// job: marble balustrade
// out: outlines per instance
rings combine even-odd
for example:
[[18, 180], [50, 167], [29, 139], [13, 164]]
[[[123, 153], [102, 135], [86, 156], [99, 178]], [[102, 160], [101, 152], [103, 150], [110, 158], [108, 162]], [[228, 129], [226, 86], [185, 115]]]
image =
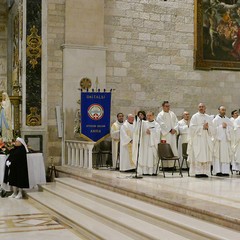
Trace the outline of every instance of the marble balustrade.
[[82, 168], [85, 168], [92, 169], [92, 150], [94, 146], [95, 142], [82, 141], [72, 140], [66, 140], [65, 143], [66, 155], [66, 159], [64, 159], [62, 164], [65, 165], [74, 166]]

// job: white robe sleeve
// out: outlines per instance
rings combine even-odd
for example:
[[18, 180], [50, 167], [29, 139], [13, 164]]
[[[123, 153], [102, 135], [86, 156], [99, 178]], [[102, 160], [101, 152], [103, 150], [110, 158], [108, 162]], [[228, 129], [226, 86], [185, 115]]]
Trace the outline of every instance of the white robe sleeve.
[[130, 132], [127, 131], [130, 131], [124, 123], [120, 130], [120, 139], [121, 143], [123, 146], [128, 144], [128, 143], [132, 141], [132, 139], [130, 135]]
[[150, 146], [153, 147], [153, 146], [157, 147], [157, 146], [160, 142], [160, 126], [157, 122], [155, 125], [155, 128], [150, 129]]
[[193, 156], [193, 155], [198, 156], [200, 152], [200, 149], [198, 136], [202, 136], [204, 129], [203, 131], [203, 126], [198, 124], [198, 117], [197, 115], [193, 115], [190, 121], [189, 134], [189, 143], [188, 147], [187, 152], [188, 153], [190, 158], [194, 157]]
[[226, 132], [228, 141], [233, 141], [234, 139], [234, 131], [233, 124], [230, 119], [227, 118], [226, 124], [227, 122]]
[[193, 117], [191, 118], [189, 130], [190, 136], [192, 138], [194, 138], [195, 135], [200, 135], [200, 136], [202, 135], [203, 127], [203, 126], [198, 124], [197, 119], [197, 115], [193, 115]]
[[[157, 146], [160, 141], [160, 127], [158, 123], [156, 122], [155, 121], [154, 127], [149, 127], [148, 122], [146, 121], [142, 121], [142, 126], [141, 137], [141, 141], [144, 141], [144, 137], [147, 136], [149, 136], [150, 140], [150, 144], [151, 148], [153, 146]], [[150, 134], [147, 134], [147, 129], [149, 129], [150, 130]]]
[[240, 140], [240, 117], [238, 117], [234, 122], [235, 136], [235, 140], [237, 144]]
[[222, 125], [222, 122], [221, 117], [220, 119], [217, 115], [213, 120], [213, 124], [215, 128], [214, 140], [218, 140], [220, 141], [223, 137], [224, 133], [224, 129]]
[[178, 126], [179, 134], [187, 134], [188, 132], [188, 128], [189, 128], [187, 124], [183, 123], [179, 123]]
[[164, 119], [163, 114], [160, 113], [162, 112], [160, 112], [157, 117], [156, 120], [157, 122], [160, 126], [162, 135], [164, 136], [168, 134], [170, 132], [171, 128], [166, 125]]
[[115, 124], [114, 123], [111, 127], [111, 138], [115, 140], [119, 140], [120, 138], [120, 130], [118, 129], [117, 128]]
[[[211, 137], [213, 137], [215, 133], [216, 130], [213, 123], [212, 118], [211, 120], [210, 116], [207, 116], [208, 129], [207, 132], [208, 130], [208, 135]], [[203, 131], [205, 131], [204, 129]]]
[[177, 135], [179, 133], [178, 124], [178, 120], [176, 115], [172, 112], [171, 113], [171, 117], [172, 115], [171, 120], [172, 122], [173, 120], [173, 125], [174, 127], [173, 128], [176, 132]]
[[[223, 137], [226, 131], [227, 140], [230, 141], [233, 139], [233, 123], [227, 118], [221, 119], [220, 117], [216, 116], [213, 121], [213, 124], [215, 128], [214, 137], [217, 140], [221, 140]], [[226, 129], [223, 128], [222, 124], [224, 121], [227, 125]]]

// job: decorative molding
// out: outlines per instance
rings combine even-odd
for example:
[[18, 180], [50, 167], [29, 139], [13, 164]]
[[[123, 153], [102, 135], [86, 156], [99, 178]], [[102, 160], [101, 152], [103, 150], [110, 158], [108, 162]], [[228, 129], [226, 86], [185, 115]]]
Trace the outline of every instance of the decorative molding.
[[108, 48], [103, 46], [99, 46], [83, 45], [68, 44], [64, 44], [60, 47], [63, 49], [76, 49], [91, 50], [97, 50], [106, 51], [107, 49]]
[[41, 124], [41, 115], [38, 114], [39, 111], [37, 107], [30, 107], [30, 114], [28, 114], [26, 120], [26, 124], [29, 126], [40, 126]]
[[38, 63], [37, 59], [41, 58], [41, 47], [42, 43], [41, 36], [38, 35], [38, 29], [37, 29], [34, 24], [33, 26], [30, 30], [31, 34], [27, 36], [27, 58], [29, 58], [29, 62], [32, 66], [32, 68], [35, 68], [35, 64], [36, 66]]
[[26, 98], [26, 108], [25, 113], [26, 121], [26, 125], [32, 127], [42, 126], [42, 48], [41, 50], [42, 44], [42, 0], [27, 0], [26, 3], [26, 65], [26, 90], [25, 94]]

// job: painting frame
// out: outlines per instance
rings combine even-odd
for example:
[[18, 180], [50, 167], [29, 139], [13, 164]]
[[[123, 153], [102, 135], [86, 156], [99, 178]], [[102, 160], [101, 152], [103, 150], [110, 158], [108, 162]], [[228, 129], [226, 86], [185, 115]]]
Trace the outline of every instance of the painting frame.
[[[233, 70], [240, 71], [240, 4], [237, 0], [235, 4], [228, 4], [228, 1], [216, 1], [215, 5], [212, 4], [211, 1], [203, 0], [195, 0], [194, 9], [195, 20], [194, 39], [194, 65], [195, 69], [204, 70]], [[222, 34], [221, 28], [225, 27], [226, 29], [233, 30], [227, 25], [230, 24], [226, 21], [230, 19], [234, 24], [234, 30], [228, 37], [228, 34]], [[231, 18], [227, 19], [227, 15], [230, 10], [229, 17]], [[238, 16], [235, 19], [234, 16]]]
[[28, 146], [29, 144], [31, 148], [32, 146], [33, 148], [33, 150], [37, 152], [43, 153], [43, 136], [41, 135], [25, 135], [24, 138]]

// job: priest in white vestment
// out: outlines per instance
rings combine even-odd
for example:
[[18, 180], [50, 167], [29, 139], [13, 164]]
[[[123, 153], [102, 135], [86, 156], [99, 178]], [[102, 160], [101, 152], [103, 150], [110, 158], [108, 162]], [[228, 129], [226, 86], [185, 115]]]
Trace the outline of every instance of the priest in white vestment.
[[[136, 164], [138, 152], [138, 145], [140, 133], [140, 122], [144, 120], [146, 120], [146, 115], [145, 111], [139, 110], [141, 111], [137, 111], [136, 109], [135, 114], [135, 119], [133, 125], [134, 130], [133, 131], [133, 136], [132, 147], [132, 151], [133, 157], [132, 157], [135, 164]], [[141, 121], [136, 121], [139, 120]]]
[[[240, 134], [240, 123], [239, 114], [238, 110], [233, 110], [231, 113], [232, 118], [231, 116], [230, 120], [232, 121], [233, 125], [233, 138], [232, 142], [233, 148], [233, 153], [231, 161], [232, 166], [232, 170], [235, 171], [239, 171], [240, 169]], [[239, 162], [236, 161], [238, 158]]]
[[239, 115], [238, 110], [234, 110], [231, 112], [231, 116], [230, 120], [234, 123], [234, 122], [238, 117]]
[[[182, 162], [183, 158], [182, 157], [182, 144], [184, 143], [188, 143], [189, 123], [190, 125], [190, 116], [189, 112], [185, 111], [183, 114], [183, 118], [178, 122], [178, 130], [179, 134], [178, 143], [178, 153], [180, 158], [180, 162]], [[183, 168], [185, 167], [187, 166], [183, 166]]]
[[233, 150], [232, 152], [233, 130], [233, 124], [231, 120], [227, 117], [225, 116], [226, 112], [226, 108], [223, 106], [218, 107], [219, 115], [216, 115], [214, 119], [213, 120], [213, 124], [215, 129], [214, 140], [214, 147], [213, 168], [213, 174], [219, 176], [229, 176], [230, 170], [230, 165], [232, 158]]
[[232, 163], [232, 170], [239, 171], [240, 171], [240, 116], [234, 120], [234, 157]]
[[[160, 140], [170, 144], [171, 147], [174, 155], [178, 157], [177, 143], [176, 143], [178, 131], [178, 120], [174, 112], [170, 111], [170, 105], [168, 101], [164, 101], [162, 104], [162, 110], [158, 115], [156, 119], [157, 122], [159, 123], [161, 130]], [[169, 168], [173, 167], [174, 163], [174, 161], [165, 161], [164, 163], [165, 167], [169, 167]]]
[[137, 170], [138, 174], [142, 175], [156, 175], [157, 166], [158, 160], [158, 145], [160, 141], [160, 125], [155, 121], [154, 117], [154, 113], [150, 111], [151, 112], [148, 112], [146, 116], [147, 120], [143, 120], [137, 119], [137, 125], [139, 128], [140, 133], [139, 146], [139, 153], [137, 156], [138, 164], [138, 168]]
[[122, 127], [123, 123], [124, 116], [123, 113], [118, 113], [117, 116], [117, 120], [112, 124], [111, 129], [112, 147], [112, 168], [115, 169], [116, 169], [116, 164], [119, 159], [117, 158], [121, 157], [119, 155], [120, 149], [120, 128]]
[[133, 126], [134, 116], [131, 114], [130, 113], [127, 117], [127, 119], [122, 126], [120, 130], [120, 171], [126, 171], [133, 170], [136, 168], [135, 164], [133, 160], [132, 154], [132, 150], [133, 132]]
[[200, 103], [198, 106], [198, 112], [192, 116], [190, 121], [189, 134], [188, 151], [187, 149], [188, 155], [188, 160], [190, 164], [190, 175], [195, 175], [195, 177], [208, 177], [211, 173], [211, 167], [213, 151], [213, 139], [214, 129], [211, 117], [205, 113], [206, 108], [204, 104]]

